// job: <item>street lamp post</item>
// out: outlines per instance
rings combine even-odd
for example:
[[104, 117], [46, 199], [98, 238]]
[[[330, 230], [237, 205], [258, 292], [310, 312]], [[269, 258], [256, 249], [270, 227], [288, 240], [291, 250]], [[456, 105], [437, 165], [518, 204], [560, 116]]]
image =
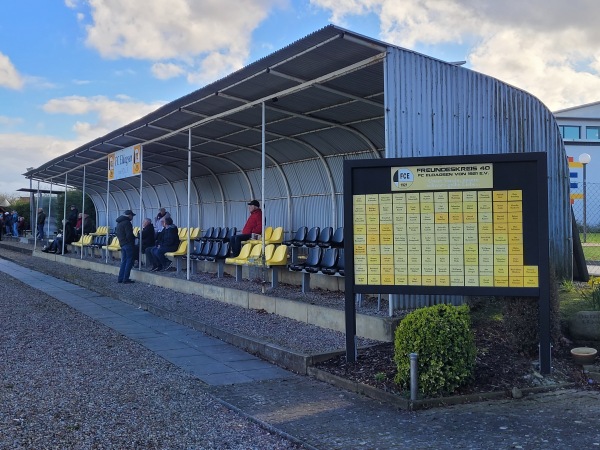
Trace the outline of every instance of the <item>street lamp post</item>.
[[587, 191], [586, 180], [586, 170], [587, 164], [589, 164], [591, 160], [591, 156], [586, 153], [581, 153], [578, 158], [579, 162], [583, 165], [583, 242], [586, 243], [587, 241], [587, 194], [586, 189]]

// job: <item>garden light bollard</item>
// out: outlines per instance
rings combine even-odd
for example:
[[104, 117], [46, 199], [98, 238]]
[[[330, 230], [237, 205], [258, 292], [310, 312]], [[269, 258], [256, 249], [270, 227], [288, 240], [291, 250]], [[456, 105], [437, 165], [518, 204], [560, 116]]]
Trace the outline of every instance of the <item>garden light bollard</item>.
[[418, 358], [418, 353], [410, 353], [409, 358], [410, 356], [410, 395], [411, 401], [416, 401], [418, 394], [418, 364], [417, 366]]

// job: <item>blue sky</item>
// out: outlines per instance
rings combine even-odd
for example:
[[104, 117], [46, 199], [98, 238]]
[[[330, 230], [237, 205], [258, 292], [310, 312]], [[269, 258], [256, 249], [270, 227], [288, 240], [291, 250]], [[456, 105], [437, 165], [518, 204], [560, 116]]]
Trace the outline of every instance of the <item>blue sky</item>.
[[62, 0], [15, 0], [0, 2], [0, 155], [3, 170], [0, 179], [0, 195], [29, 185], [21, 175], [27, 167], [34, 167], [100, 136], [268, 54], [330, 23], [448, 61], [467, 60], [467, 67], [496, 77], [533, 93], [554, 110], [599, 100], [600, 82], [600, 29], [596, 22], [600, 8], [600, 2], [589, 0], [538, 0], [498, 2], [467, 0]]

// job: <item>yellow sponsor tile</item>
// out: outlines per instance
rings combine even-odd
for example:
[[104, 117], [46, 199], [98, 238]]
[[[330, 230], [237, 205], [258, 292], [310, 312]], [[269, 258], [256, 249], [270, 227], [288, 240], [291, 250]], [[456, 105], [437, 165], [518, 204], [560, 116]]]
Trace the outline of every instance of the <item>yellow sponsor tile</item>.
[[422, 244], [421, 249], [421, 253], [424, 255], [435, 255], [436, 253], [436, 245], [434, 244]]
[[508, 266], [508, 255], [502, 255], [494, 254], [494, 266]]
[[363, 224], [359, 225], [355, 225], [353, 226], [354, 234], [357, 235], [366, 235], [367, 233], [367, 226]]
[[353, 225], [360, 224], [366, 224], [366, 216], [364, 215], [353, 215]]
[[491, 212], [481, 212], [479, 213], [478, 214], [478, 222], [481, 223], [493, 223], [493, 213]]
[[462, 203], [463, 199], [463, 195], [461, 191], [453, 191], [448, 193], [448, 198], [449, 202], [458, 202]]
[[379, 230], [379, 234], [393, 235], [393, 225], [391, 224], [380, 224]]
[[494, 212], [493, 215], [493, 220], [494, 224], [499, 223], [508, 223], [508, 213], [504, 212]]
[[509, 266], [509, 276], [512, 277], [523, 277], [524, 275], [524, 273], [523, 266], [516, 266], [512, 265], [514, 266]]
[[453, 286], [464, 286], [464, 276], [459, 276], [451, 275], [450, 278], [450, 285]]
[[505, 244], [497, 244], [499, 245], [494, 245], [494, 254], [497, 255], [508, 255], [509, 253], [509, 245]]
[[382, 275], [381, 278], [381, 284], [384, 285], [394, 285], [394, 275]]
[[523, 242], [523, 235], [520, 233], [509, 233], [509, 235], [508, 240], [509, 244], [515, 245], [522, 244]]
[[356, 245], [354, 245], [354, 253], [357, 254], [362, 255], [366, 255], [367, 253], [367, 247], [366, 245], [358, 244]]
[[378, 277], [381, 273], [381, 266], [379, 265], [368, 265], [368, 275], [378, 275]]
[[508, 204], [508, 212], [511, 213], [515, 213], [522, 212], [522, 202], [520, 201], [509, 201]]
[[369, 234], [371, 235], [367, 235], [367, 244], [371, 244], [372, 245], [376, 244], [378, 245], [380, 244], [379, 235], [377, 234]]
[[408, 279], [407, 275], [400, 275], [396, 274], [395, 277], [395, 285], [407, 285], [408, 283]]
[[509, 212], [507, 216], [507, 220], [509, 224], [513, 223], [517, 223], [522, 224], [523, 220], [522, 212]]
[[509, 233], [511, 233], [522, 234], [523, 230], [522, 225], [522, 223], [509, 223], [508, 225], [508, 229]]
[[494, 234], [493, 240], [494, 244], [507, 244], [508, 242], [508, 234]]
[[506, 223], [494, 223], [494, 233], [508, 234], [508, 224]]
[[477, 256], [478, 254], [479, 245], [475, 243], [476, 244], [465, 244], [463, 247], [465, 257], [467, 255], [473, 255]]
[[469, 275], [465, 276], [465, 286], [474, 287], [480, 286], [479, 285], [479, 276], [467, 276]]
[[423, 213], [434, 213], [434, 203], [432, 202], [423, 202], [421, 203], [420, 204], [420, 212]]
[[425, 286], [435, 286], [436, 284], [436, 276], [434, 275], [423, 275], [422, 278], [422, 285]]
[[463, 213], [459, 213], [453, 212], [455, 213], [450, 213], [448, 214], [449, 224], [462, 224], [463, 222]]
[[359, 274], [361, 275], [356, 274], [355, 277], [355, 284], [360, 285], [367, 285], [367, 275], [365, 274]]
[[524, 276], [533, 276], [537, 277], [538, 275], [538, 266], [526, 265], [528, 266], [524, 266]]
[[465, 268], [468, 266], [478, 266], [479, 264], [479, 260], [478, 255], [465, 255], [464, 258], [464, 262]]
[[391, 193], [388, 193], [384, 194], [379, 194], [379, 203], [385, 203], [392, 204], [393, 200], [393, 197]]
[[368, 254], [367, 257], [367, 262], [369, 266], [372, 265], [379, 265], [381, 262], [381, 258], [379, 254], [373, 255], [375, 254]]
[[367, 244], [366, 249], [366, 254], [369, 255], [375, 254], [379, 254], [379, 245], [377, 245]]
[[379, 233], [380, 229], [380, 225], [378, 224], [368, 224], [366, 227], [366, 231], [368, 235], [380, 234]]
[[365, 210], [367, 215], [371, 214], [371, 215], [375, 214], [378, 215], [379, 213], [379, 204], [367, 204]]
[[522, 190], [509, 190], [508, 192], [507, 199], [510, 201], [522, 201]]
[[523, 287], [523, 281], [524, 281], [523, 277], [514, 276], [509, 276], [509, 287]]
[[375, 224], [379, 225], [379, 215], [367, 215], [366, 218], [366, 223], [369, 224]]
[[513, 254], [509, 254], [509, 265], [521, 265], [522, 267], [523, 263], [524, 259], [523, 260], [523, 255]]
[[508, 267], [510, 266], [500, 265], [494, 265], [494, 276], [497, 277], [507, 277], [509, 276], [509, 272]]
[[462, 201], [458, 202], [453, 202], [449, 203], [448, 208], [448, 212], [451, 213], [461, 213], [463, 212], [463, 208]]
[[493, 212], [496, 213], [507, 213], [508, 211], [508, 203], [504, 201], [497, 201], [493, 202]]
[[513, 245], [510, 245], [509, 248], [509, 255], [522, 255], [523, 253], [523, 245], [521, 244], [517, 244]]
[[436, 244], [436, 254], [447, 255], [449, 254], [449, 245], [447, 244]]
[[436, 285], [439, 286], [449, 286], [450, 284], [450, 277], [448, 276], [436, 276]]
[[410, 193], [406, 193], [406, 202], [407, 204], [412, 203], [417, 203], [417, 205], [420, 201], [420, 194], [417, 192], [408, 192]]
[[418, 203], [407, 203], [407, 209], [406, 207], [407, 213], [408, 214], [420, 214], [420, 210], [419, 205]]
[[367, 236], [365, 235], [354, 235], [353, 238], [353, 243], [356, 245], [366, 245], [367, 241]]
[[497, 287], [509, 287], [509, 277], [507, 276], [495, 276], [494, 279], [494, 286]]
[[435, 216], [435, 223], [443, 223], [447, 224], [448, 222], [448, 213], [436, 213]]
[[507, 191], [503, 190], [498, 190], [500, 191], [493, 191], [493, 201], [500, 201], [505, 202], [508, 200], [507, 195]]
[[477, 200], [477, 191], [463, 191], [463, 202], [476, 202]]
[[478, 222], [478, 218], [477, 213], [473, 212], [467, 212], [463, 213], [463, 223], [467, 224], [468, 223], [476, 223]]
[[493, 201], [492, 194], [492, 192], [490, 191], [479, 191], [477, 192], [478, 196], [478, 201], [482, 202], [484, 201], [489, 202]]
[[354, 195], [353, 198], [353, 205], [363, 205], [367, 202], [366, 201], [365, 195]]
[[479, 286], [484, 287], [493, 287], [494, 285], [494, 278], [493, 276], [485, 275], [481, 275], [479, 278]]
[[492, 234], [494, 229], [494, 224], [490, 223], [480, 223], [482, 222], [478, 223], [478, 232], [481, 233]]
[[381, 276], [378, 274], [372, 274], [368, 275], [368, 284], [371, 285], [380, 285], [381, 283]]
[[435, 222], [435, 213], [425, 213], [421, 214], [421, 224], [434, 224]]
[[368, 206], [369, 204], [374, 205], [372, 204], [378, 205], [379, 203], [379, 195], [377, 194], [368, 194], [365, 196], [366, 200], [365, 202]]
[[406, 193], [395, 193], [393, 194], [392, 195], [392, 199], [394, 204], [402, 204], [406, 203]]
[[422, 284], [422, 280], [420, 275], [409, 275], [408, 280], [408, 285], [412, 285], [417, 286]]
[[534, 277], [526, 276], [524, 277], [523, 278], [523, 287], [533, 288], [538, 287], [539, 287], [539, 282], [538, 277]]
[[409, 213], [406, 216], [406, 220], [407, 224], [420, 224], [421, 222], [421, 214], [417, 214]]

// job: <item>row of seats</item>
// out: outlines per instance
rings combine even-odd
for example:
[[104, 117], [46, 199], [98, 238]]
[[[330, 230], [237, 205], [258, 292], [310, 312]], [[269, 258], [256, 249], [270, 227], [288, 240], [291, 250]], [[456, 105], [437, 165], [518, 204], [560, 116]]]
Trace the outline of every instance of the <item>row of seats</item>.
[[289, 269], [293, 271], [303, 271], [309, 273], [318, 273], [320, 272], [327, 275], [337, 275], [344, 276], [345, 272], [344, 265], [344, 252], [343, 248], [335, 248], [331, 247], [326, 249], [319, 247], [313, 247], [308, 250], [308, 255], [305, 261], [301, 263], [290, 264]]
[[202, 236], [198, 236], [195, 240], [203, 243], [211, 241], [229, 242], [233, 236], [237, 235], [237, 227], [219, 227], [210, 227], [205, 230]]
[[321, 228], [316, 226], [309, 229], [305, 226], [299, 228], [296, 232], [294, 236], [290, 241], [286, 241], [285, 244], [294, 247], [306, 247], [310, 248], [318, 246], [324, 248], [330, 247], [337, 248], [343, 248], [344, 244], [344, 230], [343, 226], [337, 228], [334, 232], [332, 227], [327, 227]]

